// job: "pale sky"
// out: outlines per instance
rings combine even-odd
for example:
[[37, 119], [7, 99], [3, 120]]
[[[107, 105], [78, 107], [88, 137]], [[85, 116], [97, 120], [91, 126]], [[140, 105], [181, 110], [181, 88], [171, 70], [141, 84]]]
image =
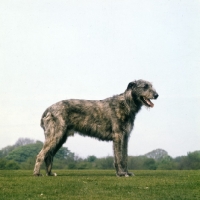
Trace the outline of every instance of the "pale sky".
[[[191, 151], [200, 150], [200, 24], [200, 0], [194, 0], [94, 0], [18, 0], [14, 1], [8, 0], [0, 0], [0, 148], [14, 144], [18, 138], [23, 137], [44, 141], [43, 131], [40, 127], [40, 119], [42, 114], [47, 107], [60, 100], [73, 98], [78, 99], [103, 99], [124, 92], [129, 82], [139, 79], [143, 79], [152, 82], [160, 96], [154, 103], [154, 108], [150, 109], [143, 108], [136, 117], [135, 126], [129, 141], [129, 155], [141, 155], [158, 148], [166, 150], [172, 157], [184, 155]], [[64, 145], [81, 157], [92, 155], [99, 157], [113, 155], [111, 142], [102, 142], [86, 137], [76, 136], [68, 139]]]

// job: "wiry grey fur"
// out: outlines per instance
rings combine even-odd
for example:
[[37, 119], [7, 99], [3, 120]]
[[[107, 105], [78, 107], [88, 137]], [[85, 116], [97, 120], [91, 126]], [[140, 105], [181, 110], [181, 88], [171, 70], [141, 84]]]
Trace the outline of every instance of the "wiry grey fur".
[[56, 175], [51, 173], [53, 158], [59, 149], [67, 139], [68, 136], [72, 136], [76, 132], [82, 135], [90, 136], [105, 141], [113, 141], [114, 159], [114, 163], [117, 176], [128, 176], [133, 174], [128, 172], [127, 165], [127, 149], [129, 136], [133, 128], [135, 117], [136, 115], [143, 105], [149, 107], [153, 107], [153, 103], [149, 99], [156, 99], [158, 96], [157, 92], [153, 89], [152, 84], [143, 80], [130, 82], [124, 93], [102, 100], [95, 101], [89, 100], [79, 100], [73, 99], [60, 101], [46, 109], [42, 116], [41, 125], [44, 130], [45, 140], [43, 147], [37, 157], [34, 170], [34, 175], [39, 176], [40, 174], [40, 167], [43, 161], [45, 161], [47, 175]]

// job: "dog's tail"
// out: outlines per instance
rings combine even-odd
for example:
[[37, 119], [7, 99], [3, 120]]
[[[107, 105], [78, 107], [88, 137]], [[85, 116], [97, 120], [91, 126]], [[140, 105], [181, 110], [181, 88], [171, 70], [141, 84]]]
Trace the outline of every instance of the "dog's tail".
[[40, 125], [44, 130], [44, 120], [43, 122], [44, 116], [45, 118], [48, 112], [48, 110], [45, 110], [45, 111], [42, 116], [40, 121]]
[[47, 124], [49, 120], [53, 120], [53, 116], [49, 110], [50, 109], [46, 109], [41, 118], [40, 125], [45, 131], [46, 125]]
[[55, 119], [51, 112], [47, 111], [49, 110], [47, 109], [42, 116], [41, 120], [41, 124], [40, 124], [44, 131], [45, 137], [45, 138], [52, 137], [54, 135], [56, 127], [55, 123]]

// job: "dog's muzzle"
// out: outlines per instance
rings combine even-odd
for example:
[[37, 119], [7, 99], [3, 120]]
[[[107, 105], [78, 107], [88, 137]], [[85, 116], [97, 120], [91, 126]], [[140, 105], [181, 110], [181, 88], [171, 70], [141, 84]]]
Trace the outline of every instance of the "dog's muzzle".
[[155, 93], [154, 95], [154, 99], [157, 99], [159, 95], [157, 94], [159, 93]]

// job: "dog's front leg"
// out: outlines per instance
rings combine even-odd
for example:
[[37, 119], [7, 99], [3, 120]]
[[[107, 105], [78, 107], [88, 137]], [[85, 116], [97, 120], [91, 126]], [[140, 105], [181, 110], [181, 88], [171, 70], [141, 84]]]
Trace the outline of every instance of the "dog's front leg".
[[114, 158], [114, 163], [116, 171], [116, 175], [119, 176], [127, 176], [132, 175], [128, 173], [127, 166], [127, 151], [128, 137], [125, 135], [119, 133], [115, 133], [117, 134], [114, 134], [113, 142]]
[[130, 172], [128, 172], [128, 138], [129, 140], [128, 134], [124, 134], [122, 138], [122, 165], [124, 169], [124, 170], [126, 173], [126, 175], [130, 176], [134, 176], [134, 174]]

